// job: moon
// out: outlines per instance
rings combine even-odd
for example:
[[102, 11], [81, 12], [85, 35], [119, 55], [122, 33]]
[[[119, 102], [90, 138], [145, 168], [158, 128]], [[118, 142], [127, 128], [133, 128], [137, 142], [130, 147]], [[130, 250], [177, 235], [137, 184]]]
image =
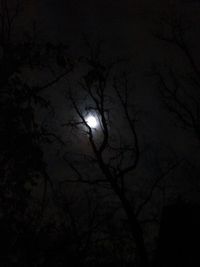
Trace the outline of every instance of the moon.
[[90, 128], [97, 128], [98, 124], [98, 122], [95, 116], [91, 115], [88, 115], [87, 119], [86, 117], [86, 122]]

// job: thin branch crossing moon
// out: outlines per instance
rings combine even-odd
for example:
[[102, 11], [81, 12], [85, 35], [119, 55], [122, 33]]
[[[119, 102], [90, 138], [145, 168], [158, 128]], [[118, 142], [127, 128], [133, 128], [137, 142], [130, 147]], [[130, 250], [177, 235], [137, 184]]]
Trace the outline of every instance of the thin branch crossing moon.
[[89, 127], [93, 128], [97, 128], [98, 126], [98, 122], [95, 116], [91, 115], [89, 115], [86, 119], [86, 123], [87, 123]]

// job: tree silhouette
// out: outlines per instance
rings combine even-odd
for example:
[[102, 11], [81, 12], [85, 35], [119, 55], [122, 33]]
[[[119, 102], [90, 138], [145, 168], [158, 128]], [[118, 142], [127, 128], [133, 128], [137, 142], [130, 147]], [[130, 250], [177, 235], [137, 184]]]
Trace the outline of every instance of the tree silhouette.
[[[51, 182], [46, 170], [47, 166], [44, 160], [42, 145], [53, 141], [56, 137], [47, 131], [43, 125], [38, 122], [36, 112], [38, 107], [47, 110], [51, 109], [50, 103], [40, 95], [41, 92], [53, 85], [72, 70], [72, 66], [68, 62], [61, 68], [56, 60], [59, 52], [60, 58], [65, 48], [60, 52], [61, 45], [40, 42], [35, 36], [36, 28], [31, 32], [24, 35], [22, 39], [18, 40], [14, 37], [16, 33], [15, 23], [19, 16], [21, 6], [19, 1], [8, 3], [8, 1], [2, 0], [0, 2], [0, 78], [0, 94], [1, 116], [0, 125], [1, 145], [0, 168], [1, 177], [0, 190], [0, 202], [1, 210], [0, 229], [2, 238], [1, 241], [1, 264], [8, 266], [18, 264], [25, 266], [32, 264], [31, 259], [28, 255], [28, 249], [31, 251], [31, 246], [28, 248], [28, 239], [25, 237], [30, 235], [30, 239], [36, 234], [38, 226], [38, 220], [43, 212], [43, 208], [46, 191], [46, 185]], [[36, 85], [28, 81], [25, 74], [26, 70], [44, 72], [51, 67], [54, 67], [55, 72], [54, 77], [49, 76], [48, 80], [43, 83]], [[35, 210], [32, 189], [38, 184], [39, 180], [44, 180], [44, 191], [42, 200]], [[19, 251], [25, 249], [24, 253]]]
[[154, 36], [171, 47], [181, 55], [184, 60], [184, 69], [179, 64], [179, 68], [174, 64], [166, 64], [166, 66], [163, 70], [156, 68], [155, 73], [158, 77], [160, 92], [165, 105], [169, 112], [173, 114], [176, 119], [177, 124], [184, 129], [186, 129], [193, 132], [199, 141], [199, 115], [200, 101], [199, 88], [200, 84], [199, 81], [200, 73], [198, 61], [195, 55], [195, 50], [188, 37], [188, 31], [190, 34], [192, 25], [188, 25], [184, 20], [184, 17], [178, 14], [177, 10], [174, 15], [163, 18], [160, 25], [160, 28]]
[[[148, 266], [149, 262], [140, 215], [151, 200], [155, 190], [159, 184], [177, 164], [170, 164], [162, 170], [161, 174], [154, 178], [152, 183], [149, 187], [143, 200], [139, 203], [133, 193], [134, 183], [137, 179], [136, 171], [139, 164], [141, 155], [139, 139], [136, 125], [137, 119], [137, 115], [136, 108], [133, 104], [128, 75], [124, 72], [120, 70], [119, 62], [106, 63], [102, 58], [99, 48], [90, 48], [90, 56], [83, 59], [87, 66], [85, 68], [88, 70], [79, 83], [78, 91], [82, 93], [75, 95], [75, 90], [69, 89], [67, 96], [74, 110], [74, 117], [65, 126], [69, 127], [73, 130], [78, 131], [80, 139], [88, 140], [82, 159], [85, 165], [88, 170], [84, 171], [80, 169], [80, 163], [73, 159], [72, 155], [66, 153], [64, 159], [75, 175], [72, 179], [66, 178], [66, 182], [86, 184], [111, 188], [115, 196], [119, 201], [121, 206], [127, 218], [130, 231], [134, 240], [136, 247], [136, 260], [137, 266]], [[96, 118], [98, 126], [94, 127], [87, 121], [88, 115]]]
[[[178, 8], [173, 11], [173, 16], [169, 15], [163, 18], [157, 31], [154, 35], [166, 47], [170, 48], [170, 51], [176, 53], [175, 60], [167, 62], [162, 69], [157, 65], [153, 72], [157, 79], [160, 95], [166, 109], [172, 116], [176, 126], [191, 133], [190, 137], [195, 139], [199, 142], [200, 102], [200, 96], [199, 92], [200, 87], [199, 78], [200, 71], [198, 57], [198, 53], [195, 48], [199, 41], [198, 38], [195, 38], [195, 44], [193, 43], [195, 34], [194, 25], [190, 25], [184, 16], [181, 16]], [[177, 266], [177, 264], [185, 266], [190, 264], [196, 258], [198, 261], [198, 252], [196, 251], [195, 238], [199, 239], [199, 230], [196, 224], [199, 219], [199, 208], [197, 204], [185, 203], [184, 201], [164, 208], [161, 226], [158, 257], [158, 266]], [[189, 154], [188, 160], [193, 164], [193, 157]], [[179, 64], [180, 57], [183, 64]], [[172, 231], [176, 231], [177, 235], [173, 234]], [[184, 247], [182, 239], [184, 236]], [[167, 251], [167, 260], [166, 257], [166, 249]], [[200, 190], [197, 187], [197, 192]], [[194, 174], [191, 172], [191, 176]]]
[[[62, 43], [53, 43], [44, 41], [37, 36], [37, 28], [34, 23], [32, 30], [24, 34], [18, 41], [15, 23], [20, 13], [20, 2], [10, 4], [5, 0], [1, 0], [0, 25], [0, 130], [1, 140], [0, 171], [1, 176], [0, 189], [0, 217], [1, 247], [2, 251], [0, 260], [3, 266], [44, 266], [95, 264], [103, 265], [108, 263], [122, 265], [134, 262], [137, 266], [144, 267], [151, 265], [148, 256], [148, 239], [144, 225], [148, 223], [157, 222], [161, 204], [154, 203], [162, 182], [179, 163], [168, 160], [158, 163], [158, 172], [149, 174], [146, 180], [140, 172], [143, 167], [143, 144], [138, 125], [139, 112], [134, 104], [133, 97], [134, 89], [130, 82], [132, 76], [123, 71], [122, 65], [127, 65], [123, 60], [109, 61], [107, 56], [101, 55], [101, 48], [99, 44], [93, 47], [88, 43], [90, 52], [88, 57], [80, 57], [77, 61], [81, 66], [75, 74], [75, 82], [71, 73], [75, 66], [67, 55], [68, 46]], [[66, 112], [67, 116], [72, 116], [71, 120], [65, 124], [67, 131], [78, 134], [72, 136], [70, 145], [64, 143], [57, 133], [50, 131], [38, 117], [45, 112], [55, 111], [47, 98], [43, 97], [42, 93], [58, 83], [67, 76], [73, 87], [68, 90], [66, 99], [71, 106]], [[60, 170], [55, 168], [57, 181], [52, 181], [48, 166], [52, 163], [44, 161], [44, 154], [49, 152], [44, 145], [51, 144], [55, 141], [60, 142], [62, 151], [67, 150], [63, 158], [68, 167], [65, 180], [59, 182]], [[89, 125], [88, 116], [92, 116], [96, 121], [96, 126]], [[31, 193], [38, 187], [42, 193], [35, 196]], [[52, 210], [56, 216], [52, 219], [50, 214]], [[75, 184], [76, 193], [70, 191]], [[64, 190], [64, 182], [67, 182], [67, 191]], [[53, 146], [53, 150], [59, 150], [57, 145]], [[76, 158], [77, 148], [80, 156]], [[51, 198], [47, 196], [50, 190]], [[33, 76], [34, 82], [30, 80]], [[96, 261], [95, 257], [101, 260]]]

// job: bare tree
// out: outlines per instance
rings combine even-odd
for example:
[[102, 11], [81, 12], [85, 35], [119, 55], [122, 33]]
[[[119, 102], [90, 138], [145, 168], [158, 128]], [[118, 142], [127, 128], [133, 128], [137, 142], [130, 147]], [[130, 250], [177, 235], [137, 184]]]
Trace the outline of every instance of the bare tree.
[[136, 125], [137, 119], [137, 112], [132, 100], [131, 92], [133, 91], [129, 84], [129, 80], [128, 76], [125, 72], [120, 71], [117, 63], [106, 63], [100, 56], [100, 50], [90, 48], [90, 56], [84, 59], [88, 70], [85, 76], [81, 79], [78, 89], [81, 92], [79, 96], [75, 95], [75, 90], [70, 89], [67, 96], [71, 104], [74, 111], [74, 117], [65, 126], [69, 127], [78, 131], [80, 139], [86, 139], [88, 142], [83, 153], [87, 170], [85, 173], [76, 160], [74, 163], [72, 154], [65, 155], [65, 160], [76, 176], [72, 179], [66, 179], [67, 182], [87, 184], [111, 188], [115, 196], [118, 200], [127, 217], [131, 233], [136, 245], [136, 259], [138, 266], [148, 266], [149, 262], [142, 225], [139, 217], [141, 212], [151, 200], [155, 190], [161, 181], [176, 165], [169, 164], [166, 170], [162, 170], [162, 173], [155, 178], [152, 185], [148, 187], [148, 192], [143, 200], [139, 205], [136, 205], [137, 200], [133, 194], [134, 182], [138, 180], [136, 172], [140, 161], [141, 154], [138, 133]]
[[[41, 218], [46, 206], [46, 201], [47, 185], [53, 186], [50, 176], [47, 172], [47, 165], [44, 159], [44, 153], [42, 145], [52, 142], [59, 139], [55, 134], [49, 132], [43, 124], [38, 121], [37, 112], [38, 107], [49, 113], [52, 108], [48, 100], [42, 97], [41, 93], [55, 84], [72, 71], [72, 64], [66, 59], [66, 64], [60, 64], [61, 58], [64, 60], [66, 53], [66, 46], [63, 44], [55, 44], [43, 42], [36, 37], [37, 28], [35, 27], [20, 38], [16, 38], [16, 22], [19, 17], [21, 5], [20, 1], [10, 1], [0, 0], [0, 7], [0, 102], [1, 106], [0, 131], [1, 138], [0, 173], [1, 177], [0, 186], [1, 197], [0, 198], [1, 211], [0, 228], [2, 236], [1, 245], [4, 249], [1, 265], [13, 265], [14, 255], [17, 250], [26, 248], [25, 242], [21, 247], [20, 238], [29, 231], [37, 231], [41, 224]], [[44, 188], [41, 199], [37, 202], [32, 195], [32, 189], [38, 185], [38, 181], [44, 181]], [[25, 72], [29, 70], [29, 77], [31, 77], [33, 72], [49, 74], [46, 80], [37, 79], [35, 84], [28, 80]], [[21, 264], [26, 257], [24, 252], [24, 254], [17, 264]], [[38, 203], [35, 209], [35, 203]], [[12, 249], [13, 253], [9, 254]]]
[[[170, 63], [163, 69], [156, 67], [154, 73], [158, 79], [161, 96], [169, 112], [173, 114], [176, 119], [176, 123], [181, 127], [190, 131], [195, 135], [198, 140], [200, 140], [200, 96], [199, 92], [200, 86], [200, 72], [199, 61], [196, 56], [195, 45], [191, 41], [191, 36], [195, 35], [195, 30], [193, 28], [193, 24], [187, 22], [183, 15], [178, 14], [178, 8], [174, 11], [173, 16], [169, 15], [163, 18], [160, 23], [159, 29], [155, 35], [155, 37], [161, 41], [170, 48], [173, 48], [176, 53], [177, 63], [182, 56], [183, 65], [175, 66], [174, 61], [171, 65]], [[198, 42], [197, 37], [194, 41]]]

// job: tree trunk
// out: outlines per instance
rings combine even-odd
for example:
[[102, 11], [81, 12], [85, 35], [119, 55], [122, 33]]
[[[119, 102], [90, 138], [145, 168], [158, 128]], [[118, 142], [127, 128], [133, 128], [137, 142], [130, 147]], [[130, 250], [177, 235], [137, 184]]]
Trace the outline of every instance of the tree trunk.
[[143, 234], [142, 230], [134, 213], [133, 209], [130, 204], [129, 202], [124, 195], [120, 195], [119, 197], [121, 201], [123, 207], [126, 213], [130, 226], [133, 237], [135, 239], [136, 245], [136, 255], [137, 265], [140, 267], [148, 267], [149, 265], [148, 257], [144, 242]]
[[149, 266], [149, 262], [147, 253], [144, 242], [143, 233], [143, 232], [132, 207], [129, 201], [126, 197], [125, 194], [120, 188], [107, 167], [104, 163], [101, 157], [98, 153], [96, 153], [99, 165], [106, 178], [108, 179], [112, 188], [115, 193], [119, 198], [121, 202], [121, 204], [127, 216], [128, 222], [129, 222], [132, 235], [135, 240], [136, 244], [136, 252], [137, 266], [140, 267], [147, 267]]

